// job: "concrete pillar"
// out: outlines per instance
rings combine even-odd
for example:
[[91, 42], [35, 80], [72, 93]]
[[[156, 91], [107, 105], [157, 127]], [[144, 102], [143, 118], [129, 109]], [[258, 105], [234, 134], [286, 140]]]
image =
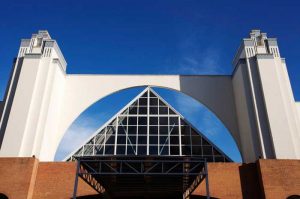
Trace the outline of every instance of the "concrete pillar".
[[266, 34], [262, 33], [258, 30], [253, 30], [250, 34], [250, 38], [245, 39], [244, 38], [233, 62], [235, 69], [233, 75], [233, 84], [238, 121], [243, 154], [246, 162], [260, 158], [286, 158], [291, 159], [296, 158], [300, 158], [300, 142], [299, 119], [297, 115], [296, 104], [294, 100], [290, 84], [284, 59], [280, 57], [279, 49], [277, 44], [277, 40], [273, 38], [267, 38]]
[[[48, 134], [55, 134], [55, 124], [52, 129], [49, 125], [57, 123], [58, 119], [55, 116], [59, 110], [56, 106], [60, 105], [64, 83], [64, 78], [59, 78], [65, 76], [66, 63], [54, 39], [53, 41], [47, 31], [39, 31], [39, 34], [33, 34], [31, 39], [22, 40], [18, 56], [16, 60], [13, 74], [9, 85], [1, 119], [1, 130], [0, 132], [3, 137], [0, 153], [1, 156], [30, 156], [35, 155], [43, 160], [43, 156], [47, 156], [46, 153], [42, 154], [43, 149], [43, 145], [51, 144], [51, 138]], [[56, 113], [53, 113], [54, 109]]]

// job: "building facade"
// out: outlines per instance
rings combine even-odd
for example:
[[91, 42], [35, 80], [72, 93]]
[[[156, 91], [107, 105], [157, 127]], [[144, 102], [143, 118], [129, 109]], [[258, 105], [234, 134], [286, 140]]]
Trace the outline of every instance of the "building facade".
[[47, 31], [40, 31], [29, 39], [22, 39], [18, 55], [14, 63], [10, 81], [7, 87], [5, 98], [1, 103], [0, 141], [1, 145], [0, 156], [5, 157], [11, 156], [18, 157], [26, 157], [34, 155], [43, 161], [51, 161], [63, 136], [70, 125], [85, 109], [95, 102], [115, 92], [125, 89], [140, 86], [156, 86], [176, 90], [192, 97], [206, 106], [223, 122], [233, 137], [241, 153], [244, 162], [254, 161], [259, 158], [294, 159], [300, 159], [300, 104], [294, 100], [284, 58], [280, 54], [276, 39], [269, 38], [258, 30], [252, 30], [249, 38], [243, 39], [234, 59], [233, 64], [234, 69], [232, 75], [222, 75], [218, 76], [202, 75], [92, 75], [85, 74], [75, 75], [66, 73], [66, 62], [56, 41], [52, 39]]
[[[66, 73], [66, 62], [56, 41], [52, 39], [47, 31], [40, 31], [29, 39], [22, 39], [18, 55], [14, 62], [10, 80], [8, 84], [4, 100], [0, 102], [0, 199], [28, 198], [134, 198], [183, 198], [197, 197], [232, 198], [299, 198], [300, 182], [300, 104], [294, 100], [285, 62], [281, 57], [276, 39], [269, 38], [258, 30], [252, 30], [249, 38], [243, 39], [233, 61], [234, 70], [231, 75], [88, 75], [84, 74], [74, 75]], [[138, 86], [147, 86], [144, 90], [66, 158], [67, 162], [52, 162], [58, 146], [68, 127], [84, 110], [97, 101], [115, 92]], [[153, 90], [151, 86], [161, 87], [171, 89], [187, 94], [206, 106], [224, 123], [237, 144], [243, 159], [243, 164], [235, 163], [182, 116]]]

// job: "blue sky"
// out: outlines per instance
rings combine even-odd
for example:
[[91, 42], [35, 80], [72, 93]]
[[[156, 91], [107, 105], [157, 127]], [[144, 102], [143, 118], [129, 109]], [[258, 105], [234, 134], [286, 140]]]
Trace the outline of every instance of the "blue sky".
[[[47, 29], [53, 38], [57, 40], [68, 63], [67, 73], [107, 73], [114, 74], [118, 73], [179, 74], [230, 74], [232, 70], [231, 62], [242, 38], [248, 36], [250, 29], [260, 29], [270, 36], [278, 38], [281, 55], [286, 58], [289, 73], [296, 100], [300, 100], [300, 88], [299, 84], [300, 74], [298, 63], [300, 48], [300, 28], [299, 24], [300, 18], [300, 1], [238, 1], [156, 0], [149, 1], [143, 0], [79, 1], [53, 0], [49, 1], [0, 1], [0, 36], [1, 40], [0, 51], [0, 99], [3, 97], [12, 62], [17, 53], [21, 38], [28, 38], [34, 32], [40, 29]], [[124, 104], [127, 98], [131, 95], [124, 93]], [[199, 117], [200, 112], [197, 116], [187, 112], [193, 118]], [[176, 104], [175, 96], [170, 102]], [[108, 111], [101, 108], [102, 115]], [[100, 115], [101, 120], [106, 117]], [[118, 104], [118, 100], [112, 100]], [[165, 96], [172, 96], [172, 93]]]

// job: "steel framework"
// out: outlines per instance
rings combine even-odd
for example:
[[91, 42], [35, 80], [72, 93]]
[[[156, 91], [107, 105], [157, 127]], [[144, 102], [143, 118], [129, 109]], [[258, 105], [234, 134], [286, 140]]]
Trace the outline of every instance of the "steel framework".
[[210, 162], [229, 162], [232, 160], [191, 124], [151, 88], [149, 86], [136, 97], [118, 113], [99, 129], [77, 149], [68, 156], [65, 160], [70, 161], [74, 160], [76, 156], [95, 156], [128, 155], [134, 155], [138, 156], [142, 155], [167, 156], [197, 156], [205, 159]]
[[[183, 198], [189, 198], [190, 195], [199, 184], [205, 179], [206, 193], [206, 197], [210, 199], [207, 167], [207, 163], [205, 160], [193, 157], [181, 157], [163, 158], [159, 156], [154, 157], [144, 156], [117, 156], [103, 157], [88, 156], [84, 157], [76, 157], [77, 161], [77, 168], [74, 188], [73, 199], [77, 198], [76, 197], [79, 176], [97, 191], [102, 194], [106, 192], [109, 194], [115, 194], [111, 187], [116, 190], [125, 190], [129, 193], [131, 189], [135, 192], [144, 191], [151, 185], [151, 192], [177, 192], [183, 194]], [[126, 184], [116, 183], [121, 181], [126, 178]], [[144, 181], [142, 188], [140, 183], [136, 184], [136, 181]], [[134, 181], [130, 181], [130, 176], [134, 176]], [[170, 179], [167, 184], [163, 182], [167, 179]], [[155, 188], [152, 184], [156, 184]]]
[[207, 196], [209, 199], [209, 189], [207, 173], [207, 162], [230, 162], [231, 159], [194, 127], [179, 113], [152, 89], [147, 87], [104, 125], [99, 129], [86, 141], [76, 150], [69, 155], [65, 160], [70, 161], [77, 160], [78, 167], [77, 169], [74, 190], [74, 198], [76, 198], [78, 179], [80, 177], [100, 193], [104, 193], [125, 195], [131, 192], [135, 194], [140, 193], [166, 193], [180, 195], [187, 199], [197, 186], [205, 179]]

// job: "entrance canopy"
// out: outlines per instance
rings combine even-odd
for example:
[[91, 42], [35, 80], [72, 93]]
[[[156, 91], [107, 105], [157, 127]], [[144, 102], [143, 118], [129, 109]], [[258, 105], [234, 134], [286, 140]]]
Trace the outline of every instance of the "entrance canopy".
[[[183, 195], [187, 197], [207, 176], [207, 167], [206, 162], [202, 159], [191, 157], [187, 157], [183, 158], [178, 156], [177, 157], [147, 156], [115, 156], [105, 157], [93, 156], [87, 157], [77, 157], [77, 164], [76, 183], [78, 182], [78, 176], [83, 179], [101, 194], [107, 194], [111, 198], [182, 198]], [[207, 195], [209, 195], [208, 188], [208, 178], [206, 178]], [[74, 194], [74, 199], [76, 196], [77, 183], [76, 185], [75, 183]]]
[[[206, 178], [207, 193], [209, 196], [206, 162], [230, 162], [231, 159], [194, 127], [179, 113], [151, 88], [147, 87], [136, 97], [99, 129], [86, 141], [77, 149], [66, 158], [67, 162], [77, 160], [78, 165], [76, 178], [80, 177], [88, 183], [96, 190], [100, 193], [107, 193], [115, 198], [151, 195], [151, 198], [167, 196], [174, 198], [182, 198], [183, 195], [188, 196], [201, 181]], [[77, 184], [75, 184], [74, 193], [75, 198]]]

